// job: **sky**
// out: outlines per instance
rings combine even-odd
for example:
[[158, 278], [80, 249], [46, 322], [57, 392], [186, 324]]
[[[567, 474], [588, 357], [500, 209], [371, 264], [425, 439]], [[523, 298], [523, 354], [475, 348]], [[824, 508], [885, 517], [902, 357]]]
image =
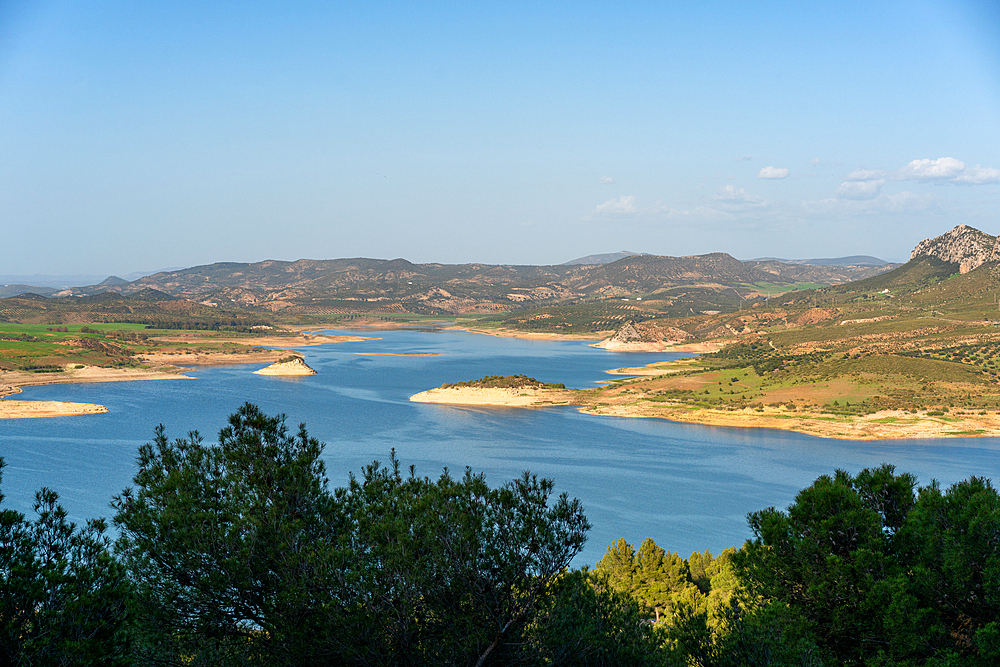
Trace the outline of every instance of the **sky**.
[[0, 0], [0, 274], [123, 274], [220, 262], [368, 257], [450, 263], [558, 264], [588, 254], [626, 250], [678, 256], [721, 251], [742, 259], [765, 256], [808, 258], [866, 254], [905, 262], [916, 243], [963, 223], [1000, 235], [1000, 4], [994, 1], [678, 2], [193, 2]]

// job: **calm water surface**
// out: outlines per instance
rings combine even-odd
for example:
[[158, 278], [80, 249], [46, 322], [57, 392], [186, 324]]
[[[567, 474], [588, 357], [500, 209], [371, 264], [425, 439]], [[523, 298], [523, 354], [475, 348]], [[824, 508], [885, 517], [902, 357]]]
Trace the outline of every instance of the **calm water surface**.
[[[8, 463], [3, 479], [4, 505], [29, 514], [35, 489], [54, 487], [74, 520], [111, 515], [109, 499], [132, 481], [137, 447], [151, 439], [156, 424], [164, 424], [171, 438], [196, 430], [213, 439], [229, 414], [249, 400], [271, 414], [285, 413], [292, 428], [305, 421], [310, 434], [326, 443], [325, 456], [330, 483], [343, 486], [352, 472], [376, 459], [385, 461], [394, 447], [404, 466], [416, 465], [417, 473], [435, 477], [445, 466], [458, 473], [469, 465], [495, 486], [527, 470], [555, 479], [557, 491], [580, 498], [593, 525], [588, 543], [573, 565], [594, 564], [617, 537], [638, 543], [647, 536], [682, 555], [707, 548], [714, 553], [747, 539], [746, 513], [769, 506], [784, 507], [817, 476], [841, 468], [852, 472], [887, 461], [917, 476], [922, 485], [935, 478], [946, 485], [975, 474], [993, 478], [1000, 476], [1000, 440], [993, 438], [860, 442], [838, 441], [779, 431], [696, 426], [653, 419], [627, 419], [582, 415], [575, 408], [509, 409], [461, 408], [408, 402], [409, 395], [447, 382], [518, 373], [579, 388], [597, 386], [611, 368], [640, 365], [681, 355], [612, 353], [577, 342], [530, 341], [427, 329], [367, 332], [382, 339], [300, 348], [317, 376], [286, 378], [252, 375], [259, 365], [201, 368], [192, 373], [193, 379], [31, 387], [17, 398], [101, 403], [109, 409], [108, 415], [0, 421], [0, 454]], [[351, 352], [434, 352], [438, 357], [357, 356]]]

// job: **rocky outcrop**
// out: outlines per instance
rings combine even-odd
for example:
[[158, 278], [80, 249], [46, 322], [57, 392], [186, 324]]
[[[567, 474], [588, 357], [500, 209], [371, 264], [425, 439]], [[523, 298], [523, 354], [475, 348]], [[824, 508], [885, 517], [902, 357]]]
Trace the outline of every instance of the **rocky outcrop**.
[[695, 337], [685, 331], [675, 327], [647, 325], [630, 320], [622, 325], [612, 336], [593, 346], [615, 351], [659, 351], [671, 346], [691, 340]]
[[964, 274], [988, 262], [1000, 260], [1000, 242], [998, 238], [966, 225], [962, 224], [940, 236], [920, 242], [912, 252], [910, 258], [912, 260], [922, 256], [935, 257], [946, 262], [958, 264], [960, 273]]
[[255, 374], [282, 376], [294, 376], [313, 375], [318, 373], [306, 364], [301, 357], [291, 357], [293, 358], [280, 360], [264, 368], [254, 371]]

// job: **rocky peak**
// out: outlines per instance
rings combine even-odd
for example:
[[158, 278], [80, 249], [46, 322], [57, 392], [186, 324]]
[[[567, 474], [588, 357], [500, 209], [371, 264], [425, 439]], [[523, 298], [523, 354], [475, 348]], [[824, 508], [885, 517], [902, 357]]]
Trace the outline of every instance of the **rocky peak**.
[[988, 262], [1000, 259], [1000, 242], [998, 238], [966, 225], [961, 224], [942, 235], [931, 239], [926, 239], [918, 244], [911, 254], [910, 260], [923, 256], [931, 256], [950, 263], [958, 264], [960, 273], [964, 274]]
[[611, 336], [610, 340], [621, 343], [630, 342], [643, 341], [645, 337], [637, 330], [635, 320], [628, 320]]

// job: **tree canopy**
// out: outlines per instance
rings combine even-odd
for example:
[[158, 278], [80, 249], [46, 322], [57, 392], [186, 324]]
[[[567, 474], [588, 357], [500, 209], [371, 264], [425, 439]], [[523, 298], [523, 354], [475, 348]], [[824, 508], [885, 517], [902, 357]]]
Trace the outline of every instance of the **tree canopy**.
[[553, 482], [527, 473], [495, 489], [469, 470], [457, 479], [446, 470], [436, 480], [403, 473], [393, 453], [387, 467], [374, 462], [346, 487], [329, 491], [321, 458], [322, 446], [302, 428], [290, 436], [283, 416], [269, 417], [248, 403], [233, 415], [213, 446], [196, 433], [170, 442], [161, 426], [152, 442], [140, 448], [135, 486], [118, 496], [119, 553], [135, 578], [145, 617], [148, 656], [197, 664], [248, 663], [303, 665], [343, 661], [370, 664], [508, 664], [529, 660], [522, 638], [536, 618], [553, 582], [583, 545], [589, 525], [578, 500], [552, 496]]
[[733, 558], [745, 606], [771, 621], [771, 627], [797, 628], [815, 646], [817, 655], [830, 664], [864, 665], [994, 665], [1000, 661], [1000, 498], [988, 480], [973, 477], [942, 491], [936, 481], [915, 493], [916, 481], [912, 474], [896, 474], [893, 466], [886, 465], [851, 475], [844, 471], [822, 476], [800, 493], [786, 512], [770, 508], [748, 516], [755, 538]]
[[[130, 645], [128, 600], [130, 591], [124, 567], [111, 556], [105, 522], [96, 519], [81, 528], [67, 520], [67, 513], [58, 503], [58, 495], [48, 488], [37, 491], [33, 508], [37, 516], [32, 520], [12, 509], [0, 509], [0, 665], [91, 665], [114, 666], [129, 664]], [[0, 473], [5, 464], [0, 457]]]
[[404, 469], [393, 451], [386, 465], [374, 461], [342, 488], [329, 488], [322, 459], [323, 446], [301, 426], [292, 433], [281, 415], [269, 416], [249, 403], [233, 414], [212, 444], [195, 432], [170, 441], [161, 425], [139, 451], [134, 485], [114, 498], [118, 536], [113, 549], [101, 519], [76, 527], [48, 488], [37, 492], [34, 519], [0, 508], [0, 665], [429, 665], [627, 665], [685, 667], [888, 665], [931, 667], [1000, 665], [1000, 496], [989, 481], [975, 476], [944, 489], [935, 481], [921, 488], [914, 477], [886, 465], [852, 474], [841, 470], [818, 478], [783, 511], [770, 507], [747, 516], [754, 539], [714, 556], [706, 550], [685, 559], [646, 538], [637, 548], [623, 539], [613, 543], [594, 569], [568, 570], [590, 527], [578, 500], [554, 495], [554, 483], [527, 472], [496, 487], [472, 470], [429, 478]]

